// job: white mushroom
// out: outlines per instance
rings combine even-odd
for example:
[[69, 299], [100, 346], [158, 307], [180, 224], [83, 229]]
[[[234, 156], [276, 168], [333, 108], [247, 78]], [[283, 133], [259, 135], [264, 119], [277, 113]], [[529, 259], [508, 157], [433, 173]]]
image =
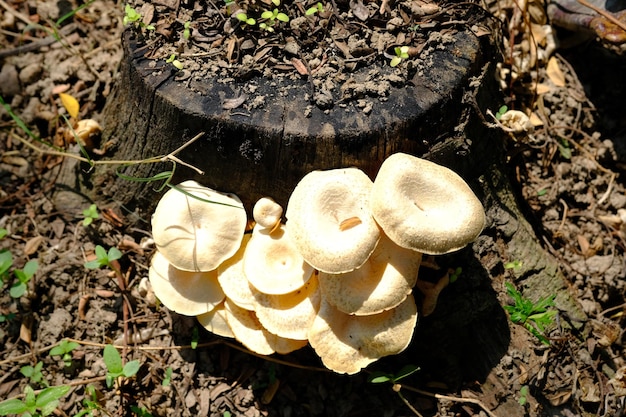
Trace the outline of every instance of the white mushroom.
[[199, 323], [207, 330], [219, 336], [225, 337], [234, 338], [234, 334], [228, 324], [228, 317], [229, 312], [226, 309], [223, 301], [211, 311], [206, 313], [201, 314], [196, 317]]
[[376, 315], [362, 316], [348, 315], [339, 311], [322, 298], [320, 310], [309, 332], [309, 342], [327, 368], [339, 373], [353, 374], [382, 357], [399, 353], [409, 346], [417, 319], [417, 311], [413, 296], [409, 295], [404, 302], [395, 308]]
[[307, 262], [320, 271], [331, 273], [342, 273], [354, 270], [362, 266], [374, 250], [379, 238], [379, 230], [369, 211], [369, 201], [372, 183], [365, 173], [355, 168], [348, 168], [323, 171], [313, 171], [306, 175], [297, 185], [290, 197], [287, 208], [287, 228], [297, 248]]
[[302, 288], [288, 294], [272, 295], [254, 291], [256, 301], [255, 310], [257, 318], [264, 328], [272, 333], [281, 337], [298, 340], [307, 340], [308, 331], [312, 324], [318, 311], [321, 299], [317, 277], [313, 276]]
[[295, 291], [303, 286], [310, 278], [314, 271], [313, 267], [306, 262], [297, 250], [287, 230], [282, 226], [273, 232], [269, 229], [256, 227], [253, 231], [252, 236], [245, 250], [243, 262], [244, 273], [248, 280], [257, 290], [266, 294], [285, 294]]
[[403, 247], [428, 254], [443, 254], [457, 250], [465, 246], [479, 235], [485, 226], [485, 215], [481, 203], [461, 177], [451, 170], [426, 160], [402, 153], [395, 153], [384, 161], [375, 180], [370, 201], [372, 214], [385, 233], [397, 244]]
[[282, 207], [272, 199], [268, 197], [263, 197], [257, 201], [253, 209], [253, 217], [256, 223], [262, 227], [270, 229], [274, 229], [280, 222], [283, 211]]
[[244, 273], [243, 264], [244, 253], [251, 236], [250, 234], [245, 234], [243, 238], [241, 246], [233, 256], [222, 263], [217, 269], [218, 277], [218, 281], [227, 297], [235, 304], [240, 307], [249, 310], [254, 310], [254, 306], [256, 302], [249, 282]]
[[217, 280], [217, 271], [199, 272], [182, 271], [174, 267], [160, 252], [156, 252], [152, 260], [149, 270], [149, 279], [153, 290], [158, 299], [169, 309], [183, 315], [194, 316], [211, 311], [223, 300], [225, 296]]
[[267, 331], [259, 322], [254, 312], [243, 309], [231, 303], [226, 298], [225, 305], [228, 312], [227, 316], [228, 324], [237, 340], [250, 350], [261, 355], [269, 355], [275, 352], [285, 354], [303, 347], [307, 344], [306, 340], [293, 340], [280, 337]]
[[376, 314], [395, 307], [402, 303], [411, 292], [416, 282], [421, 260], [421, 253], [398, 246], [383, 234], [374, 252], [363, 266], [353, 271], [342, 274], [334, 274], [320, 273], [319, 278], [321, 290], [324, 298], [341, 311], [348, 314], [363, 315]]
[[157, 249], [178, 269], [189, 271], [210, 271], [216, 269], [220, 263], [232, 256], [240, 246], [247, 221], [246, 213], [240, 200], [232, 194], [224, 194], [202, 186], [194, 181], [185, 181], [164, 194], [158, 204], [152, 217], [152, 231]]

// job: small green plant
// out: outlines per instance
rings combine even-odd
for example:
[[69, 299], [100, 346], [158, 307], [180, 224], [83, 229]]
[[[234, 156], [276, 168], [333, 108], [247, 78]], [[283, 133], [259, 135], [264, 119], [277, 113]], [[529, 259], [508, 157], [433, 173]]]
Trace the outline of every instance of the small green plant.
[[197, 348], [199, 340], [199, 333], [198, 328], [194, 326], [192, 330], [192, 339], [190, 344], [191, 348], [195, 350]]
[[529, 390], [529, 389], [528, 385], [523, 385], [520, 389], [518, 402], [521, 406], [525, 406], [527, 403], [527, 397]]
[[78, 347], [79, 347], [79, 343], [69, 341], [64, 338], [59, 344], [51, 349], [49, 353], [50, 356], [60, 356], [62, 359], [66, 367], [71, 367], [72, 363], [72, 356], [71, 352]]
[[272, 10], [266, 10], [261, 14], [261, 18], [266, 19], [266, 21], [260, 24], [259, 27], [270, 32], [275, 32], [273, 27], [278, 21], [285, 22], [289, 22], [289, 16], [284, 13], [279, 11], [277, 7], [279, 6], [280, 6], [280, 0], [272, 0], [272, 2], [276, 7]]
[[188, 21], [184, 23], [183, 38], [187, 40], [191, 37], [191, 21]]
[[94, 413], [98, 411], [102, 408], [100, 404], [98, 390], [92, 385], [87, 385], [85, 389], [85, 398], [82, 399], [83, 409], [77, 413], [74, 417], [80, 417], [85, 416], [89, 417], [93, 417], [96, 415]]
[[[9, 274], [9, 270], [13, 264], [13, 259], [12, 254], [9, 250], [3, 249], [0, 252], [0, 287], [8, 278]], [[0, 227], [0, 239], [3, 239], [8, 233], [6, 229]]]
[[394, 56], [391, 60], [390, 65], [391, 67], [395, 67], [400, 64], [400, 62], [404, 59], [408, 59], [409, 57], [409, 46], [400, 46], [394, 48], [394, 52], [396, 56]]
[[519, 260], [514, 260], [504, 264], [504, 268], [507, 269], [513, 269], [514, 271], [518, 271], [523, 266], [523, 262]]
[[182, 70], [183, 68], [183, 64], [177, 59], [175, 54], [171, 54], [169, 58], [166, 61], [166, 63], [170, 63], [178, 70]]
[[47, 388], [36, 394], [30, 386], [26, 386], [24, 390], [24, 399], [11, 399], [0, 402], [0, 416], [12, 415], [31, 416], [47, 416], [53, 413], [59, 404], [59, 400], [69, 392], [70, 386], [62, 385]]
[[82, 213], [84, 217], [83, 222], [83, 226], [86, 227], [93, 223], [93, 221], [99, 218], [99, 215], [98, 210], [96, 204], [91, 204], [88, 208], [82, 211]]
[[449, 276], [449, 283], [451, 284], [457, 281], [460, 276], [462, 272], [462, 268], [460, 267], [458, 267], [452, 271]]
[[140, 367], [140, 362], [137, 360], [130, 361], [123, 365], [122, 359], [117, 349], [112, 345], [109, 344], [104, 347], [103, 358], [104, 362], [107, 368], [106, 380], [107, 387], [111, 388], [113, 386], [113, 382], [120, 378], [131, 378], [137, 373]]
[[508, 106], [504, 105], [502, 105], [497, 112], [495, 116], [497, 120], [500, 120], [503, 115], [508, 111]]
[[26, 293], [28, 287], [28, 283], [33, 276], [36, 272], [38, 268], [38, 262], [35, 260], [30, 260], [25, 264], [23, 269], [15, 269], [13, 272], [17, 280], [10, 289], [10, 293], [11, 297], [16, 298], [20, 297]]
[[317, 2], [315, 5], [306, 10], [305, 15], [308, 16], [313, 15], [317, 13], [323, 13], [324, 11], [324, 7], [322, 3], [321, 2]]
[[129, 24], [133, 24], [142, 28], [149, 30], [153, 30], [156, 28], [152, 25], [147, 25], [141, 20], [143, 19], [142, 15], [138, 12], [130, 5], [126, 4], [125, 7], [125, 15], [123, 21], [124, 26]]
[[108, 252], [101, 246], [97, 245], [95, 249], [96, 259], [92, 261], [87, 262], [83, 265], [88, 269], [97, 269], [101, 267], [106, 266], [113, 270], [116, 268], [110, 263], [121, 258], [122, 254], [116, 247], [111, 247]]
[[20, 368], [20, 372], [24, 376], [29, 379], [32, 384], [46, 387], [50, 384], [44, 379], [42, 371], [43, 366], [43, 362], [39, 361], [35, 366], [27, 365]]
[[510, 282], [505, 282], [507, 293], [514, 301], [514, 305], [508, 305], [503, 308], [508, 312], [513, 323], [522, 325], [532, 334], [536, 337], [544, 344], [549, 345], [549, 341], [544, 335], [546, 328], [554, 323], [554, 318], [558, 312], [554, 309], [550, 309], [554, 306], [554, 301], [555, 295], [549, 296], [534, 302], [523, 297]]
[[250, 17], [248, 17], [246, 13], [242, 12], [236, 15], [236, 18], [240, 21], [246, 25], [248, 25], [252, 26], [256, 24], [256, 20], [254, 18]]
[[170, 367], [168, 367], [165, 372], [165, 375], [162, 381], [161, 385], [165, 387], [165, 386], [169, 386], [171, 383], [171, 378], [173, 371], [174, 370]]
[[395, 384], [400, 380], [411, 375], [419, 370], [420, 368], [414, 365], [407, 365], [402, 368], [396, 374], [392, 374], [383, 372], [373, 372], [368, 378], [368, 382], [376, 384], [377, 383], [384, 383], [389, 382]]

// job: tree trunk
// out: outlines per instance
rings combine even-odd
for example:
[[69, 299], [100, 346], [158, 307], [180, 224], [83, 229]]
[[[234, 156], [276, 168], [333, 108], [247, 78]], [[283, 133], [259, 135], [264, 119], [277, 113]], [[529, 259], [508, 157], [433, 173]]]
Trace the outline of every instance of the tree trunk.
[[[203, 176], [178, 164], [173, 183], [192, 178], [213, 189], [238, 194], [249, 211], [259, 197], [270, 196], [285, 207], [290, 193], [301, 178], [310, 170], [357, 166], [373, 178], [383, 160], [392, 153], [405, 152], [430, 159], [457, 171], [481, 198], [487, 213], [488, 227], [472, 246], [439, 259], [444, 264], [463, 267], [462, 278], [445, 290], [435, 313], [420, 321], [411, 348], [396, 360], [421, 365], [425, 373], [455, 388], [465, 381], [485, 381], [510, 346], [519, 342], [511, 338], [510, 325], [499, 298], [505, 279], [516, 281], [532, 299], [557, 293], [557, 305], [575, 323], [583, 322], [584, 315], [573, 299], [556, 261], [542, 247], [520, 209], [510, 182], [504, 155], [504, 138], [498, 130], [487, 127], [481, 115], [488, 108], [497, 108], [501, 102], [495, 83], [493, 47], [467, 30], [456, 36], [453, 44], [431, 52], [429, 66], [413, 76], [411, 84], [401, 89], [394, 88], [385, 101], [376, 100], [370, 115], [358, 110], [353, 103], [324, 110], [310, 106], [304, 95], [311, 94], [307, 80], [289, 81], [297, 86], [282, 97], [276, 94], [281, 86], [259, 85], [260, 95], [273, 96], [260, 110], [225, 109], [226, 100], [236, 96], [237, 86], [206, 79], [202, 84], [193, 81], [179, 81], [168, 65], [154, 64], [127, 31], [124, 36], [125, 55], [116, 92], [107, 100], [104, 141], [116, 141], [113, 159], [142, 159], [170, 153], [201, 131], [203, 137], [178, 154], [178, 158], [204, 171]], [[160, 196], [153, 186], [119, 179], [112, 168], [97, 169], [95, 175], [70, 162], [59, 182], [59, 189], [71, 189], [103, 202], [106, 197], [132, 211], [146, 221]], [[171, 167], [165, 163], [134, 166], [123, 171], [127, 175], [150, 177]], [[522, 267], [513, 273], [504, 269], [504, 262], [522, 260]]]

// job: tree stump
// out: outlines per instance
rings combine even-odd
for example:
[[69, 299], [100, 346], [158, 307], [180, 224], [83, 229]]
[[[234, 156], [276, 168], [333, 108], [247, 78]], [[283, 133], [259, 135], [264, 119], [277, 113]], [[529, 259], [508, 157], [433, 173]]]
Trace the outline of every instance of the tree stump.
[[[226, 100], [237, 96], [237, 86], [208, 79], [190, 89], [185, 81], [179, 81], [169, 66], [147, 59], [141, 46], [128, 30], [123, 39], [125, 53], [116, 90], [108, 99], [104, 119], [104, 141], [116, 140], [114, 159], [142, 159], [170, 153], [201, 131], [203, 137], [178, 154], [178, 158], [204, 171], [203, 176], [179, 164], [173, 183], [190, 178], [217, 190], [237, 194], [249, 212], [256, 199], [268, 195], [285, 207], [290, 193], [301, 178], [312, 170], [356, 166], [373, 178], [383, 160], [392, 153], [405, 152], [432, 160], [453, 169], [465, 179], [482, 200], [487, 213], [488, 225], [482, 236], [470, 247], [442, 258], [444, 264], [463, 267], [462, 278], [443, 292], [436, 313], [420, 321], [411, 347], [395, 361], [420, 364], [425, 374], [456, 388], [466, 381], [484, 381], [512, 343], [509, 323], [498, 296], [505, 278], [504, 262], [520, 259], [525, 262], [514, 278], [532, 298], [557, 293], [557, 305], [576, 320], [584, 320], [584, 315], [574, 301], [554, 259], [544, 251], [518, 206], [505, 163], [503, 137], [498, 130], [487, 127], [481, 115], [488, 108], [497, 108], [501, 102], [493, 73], [494, 49], [486, 39], [480, 39], [465, 28], [454, 39], [454, 44], [432, 50], [428, 66], [414, 75], [410, 84], [402, 88], [394, 88], [385, 101], [376, 101], [370, 114], [360, 111], [351, 103], [324, 109], [310, 107], [306, 95], [311, 93], [306, 79], [277, 83], [296, 83], [284, 96], [275, 94], [281, 85], [259, 84], [259, 94], [272, 97], [263, 108], [250, 111], [224, 108]], [[59, 185], [101, 200], [107, 198], [132, 211], [147, 222], [160, 196], [151, 185], [118, 179], [112, 168], [100, 168], [87, 175], [78, 164], [68, 163]], [[133, 166], [123, 171], [127, 176], [150, 177], [170, 167], [159, 164]]]

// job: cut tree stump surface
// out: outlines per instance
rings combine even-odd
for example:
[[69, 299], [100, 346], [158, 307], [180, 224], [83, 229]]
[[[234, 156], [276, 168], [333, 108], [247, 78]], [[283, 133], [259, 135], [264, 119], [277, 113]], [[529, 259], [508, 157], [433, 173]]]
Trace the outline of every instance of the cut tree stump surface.
[[[215, 79], [196, 80], [192, 77], [180, 82], [170, 64], [145, 58], [145, 50], [127, 30], [124, 36], [125, 58], [122, 64], [120, 81], [114, 97], [109, 98], [105, 112], [105, 138], [118, 140], [117, 155], [126, 159], [141, 159], [169, 153], [199, 132], [205, 132], [203, 138], [176, 156], [204, 171], [204, 176], [195, 175], [190, 169], [180, 169], [178, 179], [195, 178], [201, 183], [217, 190], [234, 193], [240, 197], [248, 210], [261, 196], [270, 196], [284, 206], [291, 191], [302, 177], [311, 170], [356, 166], [373, 178], [385, 157], [399, 151], [421, 155], [440, 137], [453, 131], [460, 117], [461, 95], [470, 77], [478, 74], [483, 64], [480, 42], [472, 32], [465, 30], [458, 33], [453, 43], [433, 50], [424, 59], [409, 85], [391, 88], [390, 94], [382, 100], [371, 98], [372, 110], [368, 115], [353, 102], [342, 103], [337, 91], [334, 106], [324, 110], [310, 104], [311, 88], [306, 79], [258, 80], [257, 96], [265, 97], [265, 104], [259, 109], [249, 110], [245, 108], [225, 109], [228, 100], [236, 98], [242, 84], [221, 82]], [[116, 200], [149, 210], [153, 207], [154, 195], [151, 188], [116, 182]], [[357, 80], [364, 80], [369, 70], [391, 72], [392, 68], [383, 64], [358, 70], [350, 76]], [[166, 167], [162, 166], [141, 166], [127, 172], [147, 178]]]

